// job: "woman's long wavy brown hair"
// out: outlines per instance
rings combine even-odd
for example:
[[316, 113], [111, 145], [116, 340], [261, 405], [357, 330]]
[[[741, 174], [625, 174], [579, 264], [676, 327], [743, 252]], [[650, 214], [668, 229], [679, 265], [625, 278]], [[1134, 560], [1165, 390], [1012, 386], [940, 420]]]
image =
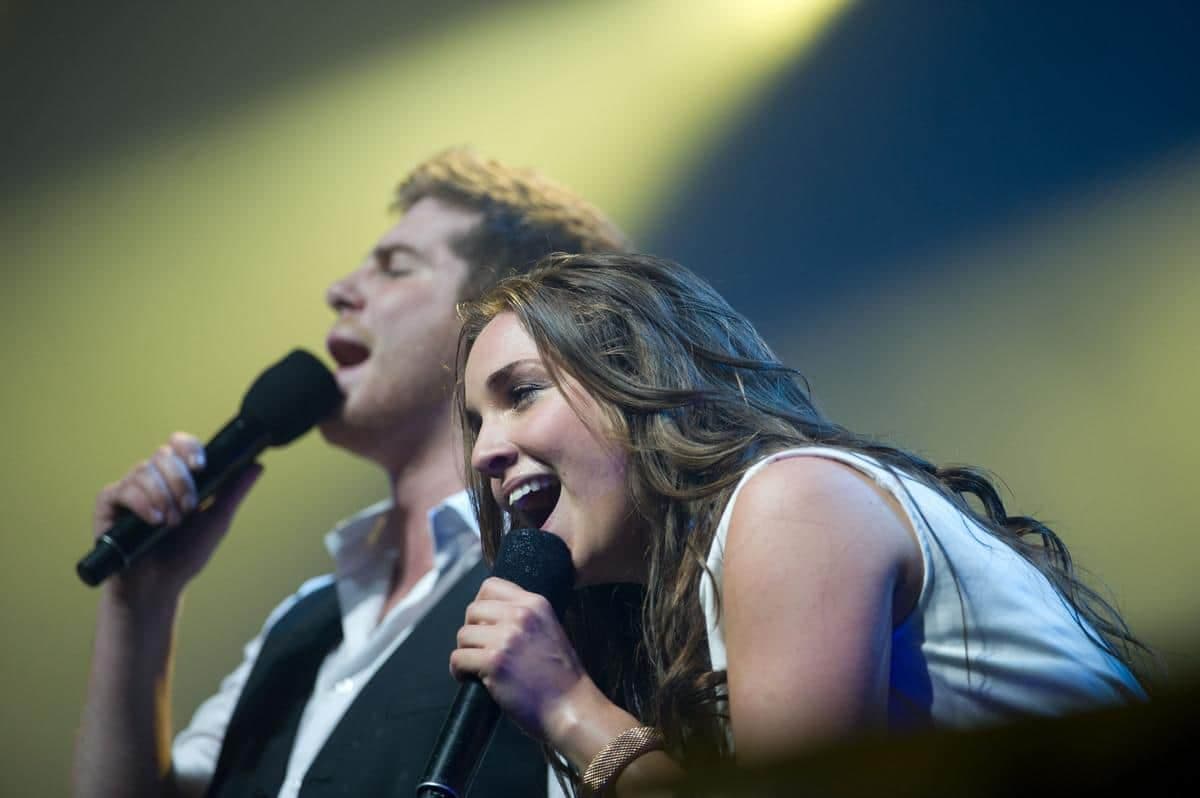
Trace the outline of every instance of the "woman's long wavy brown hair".
[[[697, 595], [713, 534], [732, 492], [747, 469], [768, 452], [803, 445], [832, 446], [862, 454], [935, 488], [1042, 571], [1074, 608], [1095, 642], [1132, 668], [1135, 653], [1146, 651], [1111, 605], [1077, 578], [1068, 550], [1055, 533], [1033, 517], [1009, 516], [993, 483], [982, 470], [971, 467], [939, 467], [908, 452], [860, 436], [826, 419], [815, 407], [803, 376], [780, 363], [750, 323], [705, 282], [678, 264], [644, 255], [593, 254], [551, 257], [528, 274], [505, 279], [478, 300], [460, 307], [464, 324], [459, 349], [459, 375], [475, 339], [494, 315], [511, 310], [531, 336], [553, 377], [570, 374], [607, 410], [629, 453], [628, 488], [636, 510], [654, 533], [647, 536], [647, 587], [641, 602], [640, 644], [618, 652], [606, 636], [586, 633], [588, 609], [578, 606], [568, 628], [590, 670], [605, 669], [602, 685], [645, 723], [662, 728], [672, 751], [685, 757], [723, 750], [721, 687], [725, 674], [712, 671], [706, 644], [706, 626]], [[480, 474], [467, 468], [487, 558], [494, 557], [505, 522]], [[475, 437], [466, 419], [461, 379], [456, 396], [468, 464]]]

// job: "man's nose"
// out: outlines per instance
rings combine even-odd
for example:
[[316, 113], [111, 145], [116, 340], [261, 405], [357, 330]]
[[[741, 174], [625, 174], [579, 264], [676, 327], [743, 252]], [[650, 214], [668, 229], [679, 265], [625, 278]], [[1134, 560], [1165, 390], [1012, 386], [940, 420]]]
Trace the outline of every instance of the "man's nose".
[[333, 311], [339, 314], [351, 310], [360, 310], [363, 306], [362, 294], [357, 285], [357, 271], [350, 273], [335, 281], [327, 288], [325, 296], [326, 302]]

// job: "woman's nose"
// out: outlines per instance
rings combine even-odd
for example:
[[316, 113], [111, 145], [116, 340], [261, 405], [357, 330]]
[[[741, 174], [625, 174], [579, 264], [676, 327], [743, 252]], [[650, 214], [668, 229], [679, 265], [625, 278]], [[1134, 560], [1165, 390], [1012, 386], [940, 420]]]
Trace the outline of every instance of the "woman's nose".
[[502, 479], [505, 471], [513, 465], [517, 458], [517, 450], [505, 435], [501, 434], [499, 430], [490, 431], [488, 425], [483, 426], [472, 450], [471, 466], [480, 473], [490, 478]]

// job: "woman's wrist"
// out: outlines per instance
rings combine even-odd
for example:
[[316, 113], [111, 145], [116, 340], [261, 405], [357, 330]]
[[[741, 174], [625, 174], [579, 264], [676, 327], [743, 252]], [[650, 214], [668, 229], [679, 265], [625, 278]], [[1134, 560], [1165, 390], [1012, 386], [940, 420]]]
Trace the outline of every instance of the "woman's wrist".
[[638, 719], [611, 702], [585, 675], [552, 709], [544, 721], [543, 728], [547, 743], [565, 756], [581, 774], [605, 745], [622, 732], [641, 725]]

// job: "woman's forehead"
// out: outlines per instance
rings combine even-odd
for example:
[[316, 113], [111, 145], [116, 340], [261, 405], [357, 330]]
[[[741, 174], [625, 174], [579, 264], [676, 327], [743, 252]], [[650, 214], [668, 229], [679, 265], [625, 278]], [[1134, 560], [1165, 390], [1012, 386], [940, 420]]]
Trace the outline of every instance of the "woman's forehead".
[[486, 388], [488, 379], [497, 372], [517, 361], [528, 360], [541, 360], [536, 344], [514, 313], [506, 310], [492, 318], [478, 335], [468, 355], [464, 376], [465, 385], [468, 396], [481, 392]]

